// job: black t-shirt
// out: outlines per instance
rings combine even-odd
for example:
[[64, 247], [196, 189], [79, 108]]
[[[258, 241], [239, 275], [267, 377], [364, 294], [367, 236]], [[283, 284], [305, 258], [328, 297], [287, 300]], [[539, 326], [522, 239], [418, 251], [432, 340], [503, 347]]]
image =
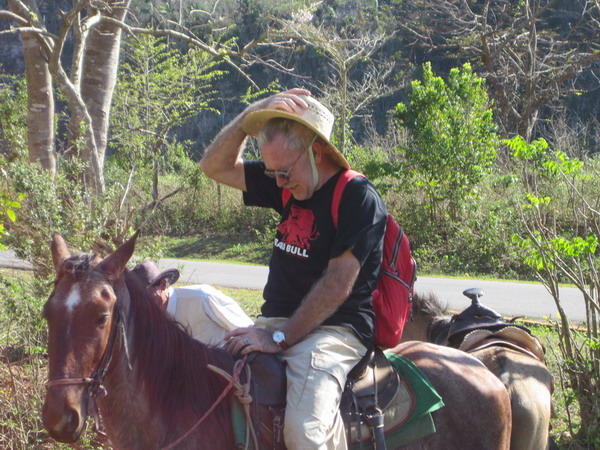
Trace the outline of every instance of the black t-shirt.
[[260, 161], [244, 161], [246, 188], [244, 203], [249, 206], [271, 207], [281, 214], [281, 220], [278, 226], [270, 262], [268, 279], [263, 294], [265, 301], [260, 312], [267, 317], [290, 317], [314, 284], [323, 276], [330, 259], [337, 257], [349, 248], [360, 263], [361, 268], [351, 293], [345, 302], [323, 324], [349, 327], [366, 345], [370, 345], [372, 339], [374, 318], [371, 294], [375, 287], [380, 266], [387, 211], [383, 200], [369, 181], [363, 177], [356, 177], [349, 181], [344, 190], [338, 210], [338, 229], [334, 228], [331, 210], [333, 192], [341, 171], [330, 179], [307, 200], [299, 201], [291, 197], [284, 208], [282, 200], [282, 189], [278, 188], [275, 180], [264, 175], [265, 165]]

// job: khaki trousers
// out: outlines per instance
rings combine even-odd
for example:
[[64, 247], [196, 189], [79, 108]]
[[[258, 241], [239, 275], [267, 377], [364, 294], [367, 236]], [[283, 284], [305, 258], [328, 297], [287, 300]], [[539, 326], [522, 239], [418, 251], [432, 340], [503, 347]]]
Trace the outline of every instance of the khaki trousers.
[[[337, 326], [320, 326], [302, 340], [279, 354], [286, 363], [287, 383], [287, 403], [285, 417], [284, 438], [288, 450], [347, 449], [344, 427], [339, 411], [341, 397], [348, 373], [360, 360], [366, 352], [366, 348], [348, 328]], [[255, 326], [274, 331], [283, 327], [288, 318], [268, 318], [260, 317], [255, 321]]]

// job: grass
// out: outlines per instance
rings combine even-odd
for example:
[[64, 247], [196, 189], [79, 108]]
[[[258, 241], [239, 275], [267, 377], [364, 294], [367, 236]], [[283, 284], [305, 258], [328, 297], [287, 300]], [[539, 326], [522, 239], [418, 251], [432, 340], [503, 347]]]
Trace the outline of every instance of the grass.
[[166, 237], [161, 241], [165, 249], [163, 257], [179, 259], [197, 259], [261, 265], [268, 264], [271, 246], [251, 232], [241, 235], [237, 234], [233, 236], [229, 233], [216, 231], [209, 234], [184, 237]]
[[221, 287], [216, 287], [235, 300], [250, 318], [256, 318], [260, 313], [260, 308], [263, 302], [262, 291], [246, 289], [237, 289]]

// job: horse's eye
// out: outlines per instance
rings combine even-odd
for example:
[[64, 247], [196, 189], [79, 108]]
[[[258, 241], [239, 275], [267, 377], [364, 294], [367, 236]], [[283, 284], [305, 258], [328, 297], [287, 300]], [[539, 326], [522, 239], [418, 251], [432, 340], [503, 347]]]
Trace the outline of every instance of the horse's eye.
[[110, 314], [108, 313], [103, 313], [97, 321], [97, 326], [99, 327], [103, 327], [107, 325], [108, 319], [110, 316]]
[[103, 288], [100, 293], [101, 296], [105, 299], [110, 299], [110, 292], [107, 288]]

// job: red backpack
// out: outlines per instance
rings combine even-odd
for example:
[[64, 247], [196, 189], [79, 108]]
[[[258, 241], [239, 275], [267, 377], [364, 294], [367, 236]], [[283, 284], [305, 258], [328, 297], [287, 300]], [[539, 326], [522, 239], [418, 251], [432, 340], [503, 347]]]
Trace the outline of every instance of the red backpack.
[[[375, 289], [372, 294], [373, 302], [372, 306], [375, 314], [375, 329], [374, 342], [378, 347], [385, 348], [395, 347], [399, 343], [405, 323], [411, 313], [417, 265], [412, 257], [408, 238], [392, 216], [388, 213], [385, 232], [382, 259], [379, 278]], [[365, 177], [360, 173], [350, 169], [343, 172], [339, 178], [334, 189], [331, 211], [334, 227], [338, 228], [338, 211], [342, 195], [346, 185], [354, 177]], [[284, 206], [291, 196], [290, 192], [284, 188], [281, 193]]]

